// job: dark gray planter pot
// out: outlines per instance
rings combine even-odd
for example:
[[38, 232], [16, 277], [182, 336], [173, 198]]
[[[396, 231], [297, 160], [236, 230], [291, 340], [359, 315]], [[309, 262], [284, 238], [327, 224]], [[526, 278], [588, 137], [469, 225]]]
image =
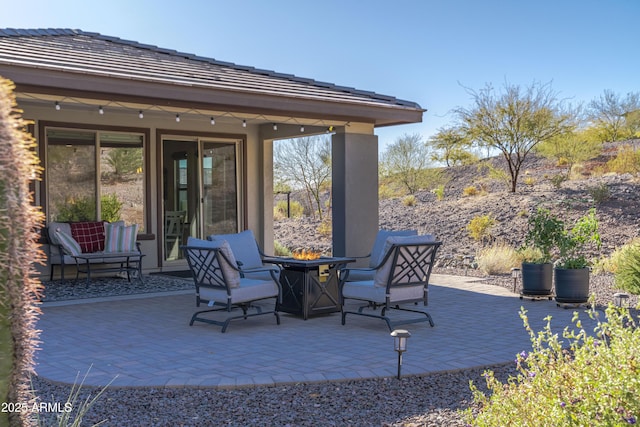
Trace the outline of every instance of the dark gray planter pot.
[[530, 263], [522, 263], [521, 269], [522, 281], [522, 295], [541, 296], [551, 295], [553, 282], [552, 276], [553, 272], [553, 267], [551, 263], [540, 264]]
[[589, 286], [590, 268], [574, 269], [563, 269], [555, 268], [555, 298], [558, 303], [584, 303], [588, 301], [589, 297]]

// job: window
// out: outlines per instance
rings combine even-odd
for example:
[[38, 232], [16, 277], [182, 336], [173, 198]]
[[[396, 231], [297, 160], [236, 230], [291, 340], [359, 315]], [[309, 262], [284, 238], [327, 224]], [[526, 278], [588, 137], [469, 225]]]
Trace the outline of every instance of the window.
[[48, 202], [47, 217], [49, 221], [67, 221], [100, 220], [112, 221], [123, 220], [128, 224], [137, 224], [144, 230], [144, 177], [143, 170], [144, 158], [143, 149], [144, 135], [134, 133], [110, 132], [48, 128], [46, 132], [47, 144], [47, 186]]

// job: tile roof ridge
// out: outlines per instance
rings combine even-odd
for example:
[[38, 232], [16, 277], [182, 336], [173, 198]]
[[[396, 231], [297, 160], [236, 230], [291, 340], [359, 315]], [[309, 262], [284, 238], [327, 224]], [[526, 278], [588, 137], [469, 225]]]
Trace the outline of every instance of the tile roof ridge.
[[373, 92], [316, 80], [285, 73], [222, 61], [212, 58], [165, 48], [150, 44], [146, 44], [113, 36], [104, 35], [100, 33], [86, 31], [79, 29], [59, 28], [24, 29], [0, 28], [0, 37], [33, 37], [56, 36], [84, 36], [118, 44], [125, 45], [154, 52], [207, 63], [215, 65], [267, 76], [284, 79], [299, 83], [321, 87], [352, 94], [390, 102], [402, 106], [421, 109], [420, 105], [414, 102], [398, 99], [392, 96], [384, 95]]

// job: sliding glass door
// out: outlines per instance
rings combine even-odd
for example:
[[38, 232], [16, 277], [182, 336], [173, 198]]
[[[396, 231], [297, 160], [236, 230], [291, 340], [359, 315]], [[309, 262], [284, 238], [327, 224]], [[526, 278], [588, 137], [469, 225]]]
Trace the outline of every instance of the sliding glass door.
[[238, 154], [238, 141], [223, 141], [188, 138], [172, 138], [163, 140], [163, 252], [165, 261], [173, 261], [182, 259], [183, 255], [179, 249], [189, 236], [204, 238], [212, 234], [234, 233], [239, 230]]

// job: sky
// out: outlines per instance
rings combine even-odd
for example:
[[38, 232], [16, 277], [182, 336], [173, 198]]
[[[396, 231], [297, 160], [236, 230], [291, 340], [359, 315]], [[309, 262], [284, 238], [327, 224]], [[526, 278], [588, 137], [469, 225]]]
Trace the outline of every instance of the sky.
[[640, 0], [271, 0], [120, 0], [98, 1], [76, 0], [3, 0], [0, 9], [0, 28], [67, 28], [78, 29], [198, 55], [374, 92], [418, 103], [425, 111], [422, 123], [376, 129], [381, 151], [405, 134], [419, 134], [426, 140], [440, 129], [454, 123], [453, 108], [473, 106], [468, 89], [479, 90], [490, 84], [499, 89], [507, 83], [526, 87], [534, 82], [549, 83], [560, 98], [576, 103], [587, 103], [609, 90], [622, 95], [640, 91]]

